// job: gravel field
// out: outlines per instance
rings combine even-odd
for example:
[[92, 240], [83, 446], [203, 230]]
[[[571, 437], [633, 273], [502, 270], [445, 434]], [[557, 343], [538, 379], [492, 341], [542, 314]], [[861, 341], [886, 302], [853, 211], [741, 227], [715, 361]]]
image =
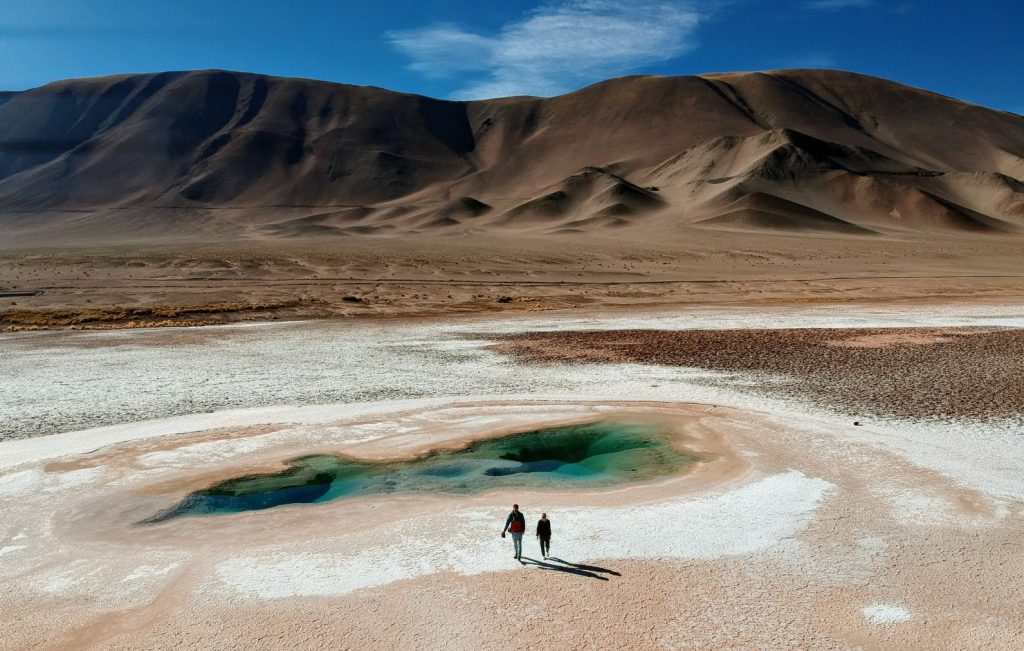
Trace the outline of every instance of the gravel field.
[[976, 328], [854, 328], [850, 329], [760, 329], [681, 331], [644, 330], [530, 333], [512, 335], [494, 348], [532, 362], [641, 363], [777, 375], [775, 383], [766, 378], [762, 388], [783, 397], [800, 397], [852, 415], [934, 420], [967, 418], [984, 420], [1022, 417], [1024, 407], [1024, 330]]

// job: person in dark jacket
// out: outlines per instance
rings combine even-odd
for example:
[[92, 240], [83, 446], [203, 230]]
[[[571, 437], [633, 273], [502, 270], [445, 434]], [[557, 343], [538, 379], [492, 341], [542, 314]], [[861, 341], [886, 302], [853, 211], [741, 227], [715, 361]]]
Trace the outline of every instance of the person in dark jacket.
[[541, 519], [537, 522], [536, 534], [540, 542], [540, 546], [543, 558], [547, 559], [549, 555], [551, 534], [551, 522], [547, 517], [546, 513], [542, 513]]
[[504, 529], [501, 534], [504, 539], [506, 531], [511, 534], [514, 546], [515, 554], [514, 558], [518, 560], [521, 559], [522, 547], [522, 539], [526, 528], [524, 515], [519, 510], [518, 504], [513, 504], [512, 511], [507, 517]]

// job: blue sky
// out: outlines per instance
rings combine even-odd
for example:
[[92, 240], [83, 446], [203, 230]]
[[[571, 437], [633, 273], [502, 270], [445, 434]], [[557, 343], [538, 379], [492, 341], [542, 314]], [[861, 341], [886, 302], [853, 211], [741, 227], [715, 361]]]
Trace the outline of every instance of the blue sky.
[[65, 78], [129, 72], [216, 68], [315, 78], [460, 99], [519, 94], [548, 95], [568, 91], [605, 78], [627, 74], [682, 74], [791, 67], [828, 67], [873, 74], [1000, 109], [1024, 113], [1024, 2], [1020, 0], [633, 0], [550, 0], [542, 3], [519, 0], [384, 0], [287, 2], [283, 0], [1, 0], [0, 19], [0, 89], [18, 90]]

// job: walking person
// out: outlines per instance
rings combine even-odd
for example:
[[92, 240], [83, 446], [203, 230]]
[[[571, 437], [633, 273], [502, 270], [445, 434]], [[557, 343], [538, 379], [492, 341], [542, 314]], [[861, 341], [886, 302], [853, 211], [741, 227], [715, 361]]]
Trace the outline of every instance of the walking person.
[[551, 522], [547, 517], [546, 513], [542, 513], [541, 517], [537, 524], [536, 534], [539, 540], [543, 559], [548, 559], [550, 549], [551, 529]]
[[518, 560], [521, 559], [522, 547], [522, 540], [526, 527], [524, 515], [519, 510], [518, 504], [514, 504], [511, 511], [506, 520], [505, 526], [500, 536], [504, 539], [506, 531], [511, 534], [514, 546], [515, 554], [514, 558]]

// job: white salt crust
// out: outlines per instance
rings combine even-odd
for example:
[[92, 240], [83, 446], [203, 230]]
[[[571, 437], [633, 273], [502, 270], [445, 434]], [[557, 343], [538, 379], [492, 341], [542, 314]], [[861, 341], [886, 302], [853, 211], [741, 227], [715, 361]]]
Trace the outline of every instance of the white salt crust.
[[[557, 556], [566, 559], [618, 559], [641, 558], [710, 559], [765, 551], [806, 529], [818, 504], [833, 486], [829, 482], [794, 471], [773, 475], [731, 491], [696, 498], [639, 507], [574, 509], [560, 510], [557, 515], [559, 531], [581, 532], [576, 537], [558, 540]], [[406, 519], [354, 542], [355, 554], [337, 554], [291, 549], [275, 554], [236, 557], [219, 563], [215, 572], [221, 583], [235, 592], [262, 599], [343, 594], [444, 571], [468, 575], [507, 570], [520, 566], [511, 556], [511, 542], [498, 536], [507, 513], [495, 510], [451, 512], [451, 521], [460, 523], [458, 534], [446, 537], [443, 545], [429, 533], [437, 524], [421, 518]], [[540, 558], [528, 538], [524, 539], [524, 557]], [[374, 539], [388, 539], [387, 545], [374, 544]]]
[[[1024, 309], [1007, 307], [901, 308], [816, 306], [799, 308], [739, 308], [691, 309], [653, 315], [613, 314], [590, 317], [523, 315], [514, 318], [476, 318], [450, 322], [388, 323], [325, 321], [185, 329], [0, 334], [0, 438], [22, 438], [189, 415], [180, 425], [200, 429], [217, 426], [222, 416], [203, 418], [214, 412], [226, 412], [228, 418], [238, 410], [447, 397], [537, 393], [592, 394], [599, 399], [624, 390], [633, 398], [680, 400], [695, 387], [707, 386], [707, 380], [733, 377], [727, 374], [645, 366], [589, 367], [581, 372], [561, 365], [524, 369], [504, 356], [482, 350], [484, 334], [516, 331], [644, 328], [691, 329], [790, 327], [873, 327], [978, 325], [1024, 327]], [[108, 431], [110, 439], [147, 435]], [[284, 413], [269, 413], [268, 418], [286, 417]]]
[[[796, 308], [738, 308], [688, 309], [670, 313], [581, 317], [519, 316], [514, 319], [475, 318], [457, 322], [391, 323], [320, 321], [197, 330], [166, 329], [101, 332], [0, 334], [0, 426], [19, 436], [58, 431], [64, 422], [118, 423], [52, 436], [0, 442], [0, 470], [133, 440], [216, 428], [277, 423], [323, 424], [342, 418], [438, 405], [448, 401], [547, 400], [574, 401], [662, 401], [728, 405], [788, 417], [846, 426], [849, 420], [796, 401], [769, 399], [746, 376], [693, 369], [634, 364], [580, 365], [522, 365], [484, 348], [491, 341], [477, 338], [482, 333], [556, 329], [803, 327], [995, 326], [1024, 328], [1024, 308], [992, 306], [942, 307], [815, 306]], [[920, 423], [873, 421], [857, 429], [857, 439], [876, 443], [923, 467], [941, 472], [964, 486], [1003, 499], [1024, 499], [1024, 437], [1020, 423], [1001, 421], [983, 423]]]
[[881, 603], [875, 603], [865, 607], [862, 611], [866, 620], [870, 623], [875, 625], [904, 623], [912, 619], [912, 613], [901, 606], [897, 604]]

